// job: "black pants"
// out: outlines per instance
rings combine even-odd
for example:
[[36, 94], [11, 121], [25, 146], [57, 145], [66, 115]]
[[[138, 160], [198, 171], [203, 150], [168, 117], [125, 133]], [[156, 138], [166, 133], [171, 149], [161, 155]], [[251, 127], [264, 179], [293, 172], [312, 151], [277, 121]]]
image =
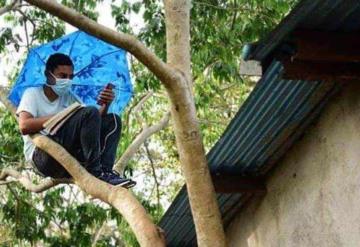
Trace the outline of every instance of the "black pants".
[[[73, 156], [91, 173], [96, 175], [105, 170], [112, 170], [115, 161], [116, 151], [119, 142], [121, 131], [121, 121], [119, 116], [114, 114], [108, 114], [100, 117], [99, 111], [94, 107], [84, 107], [74, 114], [60, 129], [55, 135], [48, 137], [61, 145]], [[55, 178], [70, 178], [69, 173], [54, 159], [44, 151], [36, 147], [32, 159], [38, 171], [41, 175], [48, 176]], [[117, 127], [114, 131], [115, 125]], [[105, 143], [106, 136], [108, 136]]]

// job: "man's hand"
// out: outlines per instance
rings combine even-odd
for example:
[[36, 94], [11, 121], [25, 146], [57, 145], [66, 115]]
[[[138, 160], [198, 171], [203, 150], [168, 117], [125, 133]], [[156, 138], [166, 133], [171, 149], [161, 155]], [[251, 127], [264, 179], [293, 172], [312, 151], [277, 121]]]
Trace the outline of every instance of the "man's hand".
[[98, 97], [98, 104], [101, 105], [101, 106], [99, 110], [100, 114], [102, 115], [106, 114], [109, 106], [114, 99], [115, 97], [115, 95], [111, 87], [105, 87], [100, 93]]
[[114, 99], [115, 97], [115, 95], [112, 89], [111, 88], [107, 88], [105, 87], [100, 93], [98, 97], [98, 100], [99, 104], [104, 105], [104, 104], [108, 106], [109, 106]]

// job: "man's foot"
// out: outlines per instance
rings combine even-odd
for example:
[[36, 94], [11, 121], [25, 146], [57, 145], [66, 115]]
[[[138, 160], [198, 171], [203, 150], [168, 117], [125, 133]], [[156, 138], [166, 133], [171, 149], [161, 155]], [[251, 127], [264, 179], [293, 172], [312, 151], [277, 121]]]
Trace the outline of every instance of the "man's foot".
[[118, 175], [113, 172], [109, 171], [104, 171], [106, 172], [102, 172], [102, 173], [98, 178], [110, 184], [117, 186], [121, 186], [125, 188], [130, 188], [136, 185], [136, 182], [130, 179], [124, 178]]

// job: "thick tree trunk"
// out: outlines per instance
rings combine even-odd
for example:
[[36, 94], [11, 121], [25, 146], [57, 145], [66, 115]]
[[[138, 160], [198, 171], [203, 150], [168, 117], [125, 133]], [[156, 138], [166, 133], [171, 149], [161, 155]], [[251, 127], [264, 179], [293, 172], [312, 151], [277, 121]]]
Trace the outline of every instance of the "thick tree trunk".
[[122, 33], [118, 33], [89, 19], [82, 15], [51, 0], [24, 0], [27, 2], [38, 7], [91, 34], [107, 42], [127, 50], [137, 58], [159, 78], [166, 88], [172, 103], [172, 114], [174, 121], [176, 138], [182, 166], [187, 185], [190, 202], [195, 224], [199, 246], [226, 246], [226, 241], [211, 179], [208, 168], [197, 118], [192, 89], [190, 66], [190, 37], [189, 30], [190, 0], [165, 0], [166, 13], [168, 65], [164, 63], [137, 40], [133, 37]]
[[167, 43], [167, 54], [168, 64], [175, 68], [183, 74], [184, 80], [180, 83], [172, 83], [172, 87], [168, 91], [172, 104], [172, 114], [178, 149], [183, 172], [186, 180], [187, 189], [188, 193], [196, 230], [198, 246], [226, 246], [226, 241], [220, 214], [215, 196], [215, 192], [210, 175], [206, 159], [195, 107], [192, 89], [191, 63], [190, 56], [190, 0], [165, 0], [165, 12]]

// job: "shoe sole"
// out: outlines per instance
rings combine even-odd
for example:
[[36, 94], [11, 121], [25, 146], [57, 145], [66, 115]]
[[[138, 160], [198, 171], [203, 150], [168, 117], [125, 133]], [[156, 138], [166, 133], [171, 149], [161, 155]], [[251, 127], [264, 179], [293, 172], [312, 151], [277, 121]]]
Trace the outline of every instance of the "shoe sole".
[[134, 181], [130, 181], [126, 186], [127, 189], [134, 187], [136, 184], [136, 182]]
[[129, 181], [125, 181], [117, 185], [114, 186], [120, 186], [126, 188], [126, 189], [134, 187], [136, 184], [137, 183], [131, 180], [127, 180]]

